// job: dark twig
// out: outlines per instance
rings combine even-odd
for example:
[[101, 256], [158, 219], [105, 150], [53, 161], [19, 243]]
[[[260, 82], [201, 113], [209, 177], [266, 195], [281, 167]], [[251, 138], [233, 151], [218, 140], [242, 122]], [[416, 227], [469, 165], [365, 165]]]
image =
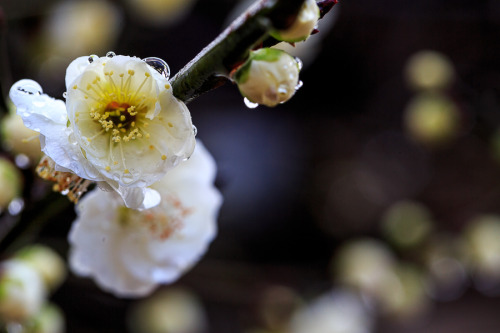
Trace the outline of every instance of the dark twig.
[[[269, 35], [270, 29], [285, 29], [293, 23], [302, 5], [305, 0], [261, 0], [256, 3], [231, 24], [221, 35], [203, 50], [177, 74], [172, 79], [173, 92], [176, 97], [187, 102], [206, 92], [216, 88], [228, 82], [230, 72], [246, 60], [251, 49], [262, 46], [269, 47], [280, 42]], [[325, 16], [339, 0], [325, 0], [318, 2], [321, 18]]]

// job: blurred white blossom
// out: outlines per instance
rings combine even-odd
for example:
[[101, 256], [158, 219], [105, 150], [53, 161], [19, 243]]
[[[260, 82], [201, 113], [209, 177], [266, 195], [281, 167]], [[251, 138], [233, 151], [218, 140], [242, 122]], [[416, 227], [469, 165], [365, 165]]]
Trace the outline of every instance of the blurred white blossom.
[[202, 256], [216, 232], [216, 217], [222, 200], [220, 194], [213, 185], [215, 174], [215, 163], [206, 149], [198, 142], [195, 152], [189, 160], [181, 164], [152, 186], [161, 194], [162, 201], [158, 206], [142, 211], [129, 209], [111, 195], [102, 191], [93, 191], [87, 194], [76, 207], [78, 216], [72, 227], [69, 238], [71, 244], [70, 265], [73, 271], [79, 275], [93, 277], [100, 287], [119, 296], [135, 297], [148, 294], [159, 284], [173, 282]]
[[39, 133], [28, 128], [24, 124], [22, 119], [16, 112], [13, 104], [9, 111], [2, 120], [1, 125], [1, 132], [4, 145], [6, 149], [11, 151], [16, 154], [25, 154], [32, 162], [37, 163], [43, 155], [40, 146]]
[[159, 291], [150, 297], [143, 300], [134, 305], [130, 314], [128, 322], [132, 332], [137, 333], [201, 333], [206, 331], [208, 321], [203, 307], [201, 303], [195, 295], [187, 290], [179, 288], [168, 289]]
[[23, 262], [37, 271], [40, 276], [41, 276], [46, 288], [49, 290], [55, 290], [64, 280], [66, 276], [66, 268], [65, 263], [61, 257], [53, 250], [48, 247], [38, 244], [32, 244], [34, 245], [29, 245], [16, 252], [15, 258]]
[[320, 297], [296, 313], [291, 322], [290, 333], [368, 333], [373, 331], [374, 321], [371, 314], [367, 309], [360, 298], [356, 294], [346, 290], [335, 290]]
[[65, 332], [65, 321], [64, 316], [61, 310], [55, 305], [50, 303], [46, 303], [35, 317], [25, 324], [26, 329], [22, 332], [31, 333], [61, 333]]
[[0, 158], [0, 211], [6, 208], [12, 200], [20, 196], [22, 189], [22, 176], [18, 169], [8, 160], [4, 158]]
[[90, 52], [105, 52], [115, 41], [119, 34], [121, 25], [122, 16], [118, 8], [108, 1], [100, 0], [79, 0], [77, 1], [66, 1], [60, 2], [54, 7], [45, 23], [43, 31], [44, 45], [48, 53], [52, 56], [62, 56], [66, 58], [74, 58], [82, 54], [86, 54]]
[[0, 267], [0, 318], [4, 321], [10, 321], [19, 322], [32, 317], [38, 313], [45, 299], [46, 293], [41, 277], [33, 268], [18, 260], [9, 260], [2, 263]]
[[158, 180], [170, 169], [191, 155], [195, 142], [190, 114], [185, 104], [174, 97], [168, 79], [142, 60], [134, 57], [109, 55], [101, 58], [96, 56], [76, 58], [69, 66], [66, 73], [67, 102], [56, 100], [43, 93], [39, 84], [30, 80], [21, 80], [11, 88], [10, 95], [26, 126], [40, 133], [40, 140], [43, 151], [56, 163], [55, 170], [74, 173], [82, 178], [100, 182], [100, 187], [116, 190], [124, 200], [127, 206], [133, 208], [147, 208], [159, 203], [158, 193], [146, 187]]

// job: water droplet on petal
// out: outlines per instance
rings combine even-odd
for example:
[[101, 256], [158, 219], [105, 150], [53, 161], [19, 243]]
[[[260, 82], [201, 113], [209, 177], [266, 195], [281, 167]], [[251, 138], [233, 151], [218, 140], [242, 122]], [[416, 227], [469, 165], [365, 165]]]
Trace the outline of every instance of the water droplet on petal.
[[63, 92], [63, 95], [61, 95], [65, 98], [67, 98], [67, 92]]
[[194, 136], [196, 136], [198, 132], [197, 128], [195, 128], [197, 127], [193, 125], [193, 130]]
[[295, 88], [296, 91], [300, 89], [303, 85], [303, 82], [299, 80]]
[[277, 92], [281, 95], [286, 95], [288, 94], [288, 90], [286, 85], [280, 85], [277, 90]]
[[297, 63], [297, 64], [299, 71], [302, 70], [303, 66], [303, 63], [301, 59], [297, 57], [294, 57], [294, 58]]
[[108, 53], [107, 51], [106, 57], [111, 58], [117, 55], [114, 53], [116, 52], [110, 51]]
[[17, 90], [24, 93], [31, 95], [41, 95], [41, 90], [40, 92], [39, 87], [36, 83], [26, 82], [28, 83], [23, 83], [23, 84], [17, 87]]
[[162, 59], [155, 57], [148, 57], [143, 59], [147, 64], [153, 68], [159, 73], [168, 79], [170, 75], [170, 69], [167, 63]]
[[249, 108], [252, 109], [257, 108], [259, 104], [258, 103], [254, 103], [249, 100], [245, 97], [244, 100], [245, 105]]
[[90, 63], [93, 63], [94, 61], [95, 60], [99, 58], [97, 55], [93, 54], [94, 55], [90, 55], [88, 59], [89, 64]]

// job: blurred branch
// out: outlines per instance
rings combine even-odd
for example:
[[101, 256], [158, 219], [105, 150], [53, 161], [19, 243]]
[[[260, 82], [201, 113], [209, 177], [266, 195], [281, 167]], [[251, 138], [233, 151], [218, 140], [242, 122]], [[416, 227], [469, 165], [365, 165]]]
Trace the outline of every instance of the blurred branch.
[[51, 221], [53, 217], [60, 213], [65, 209], [70, 206], [70, 202], [67, 197], [63, 196], [56, 192], [52, 192], [42, 200], [38, 202], [33, 206], [23, 211], [17, 223], [8, 232], [3, 239], [0, 240], [0, 253], [8, 255], [34, 240], [47, 222]]
[[0, 110], [4, 110], [7, 111], [7, 105], [6, 101], [7, 91], [3, 91], [9, 86], [9, 77], [7, 57], [6, 36], [7, 24], [4, 13], [2, 7], [0, 7]]

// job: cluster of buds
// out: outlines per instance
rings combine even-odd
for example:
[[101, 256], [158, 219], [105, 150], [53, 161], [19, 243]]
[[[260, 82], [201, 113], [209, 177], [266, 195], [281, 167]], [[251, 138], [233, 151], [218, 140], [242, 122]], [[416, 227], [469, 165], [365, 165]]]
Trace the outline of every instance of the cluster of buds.
[[7, 332], [12, 327], [21, 328], [20, 332], [41, 333], [58, 333], [64, 331], [64, 319], [59, 309], [47, 301], [48, 294], [56, 289], [63, 281], [66, 275], [66, 270], [63, 259], [52, 250], [42, 245], [33, 245], [22, 249], [11, 258], [0, 264], [0, 321], [6, 325]]
[[[289, 100], [301, 85], [299, 78], [299, 72], [301, 68], [301, 62], [287, 53], [278, 49], [268, 48], [262, 48], [251, 52], [245, 63], [239, 67], [233, 72], [231, 77], [236, 83], [242, 95], [255, 106], [259, 104], [273, 107]], [[320, 10], [315, 0], [306, 0], [292, 25], [284, 30], [273, 30], [270, 32], [271, 36], [280, 41], [292, 43], [304, 41], [310, 36], [316, 26], [320, 16]]]

